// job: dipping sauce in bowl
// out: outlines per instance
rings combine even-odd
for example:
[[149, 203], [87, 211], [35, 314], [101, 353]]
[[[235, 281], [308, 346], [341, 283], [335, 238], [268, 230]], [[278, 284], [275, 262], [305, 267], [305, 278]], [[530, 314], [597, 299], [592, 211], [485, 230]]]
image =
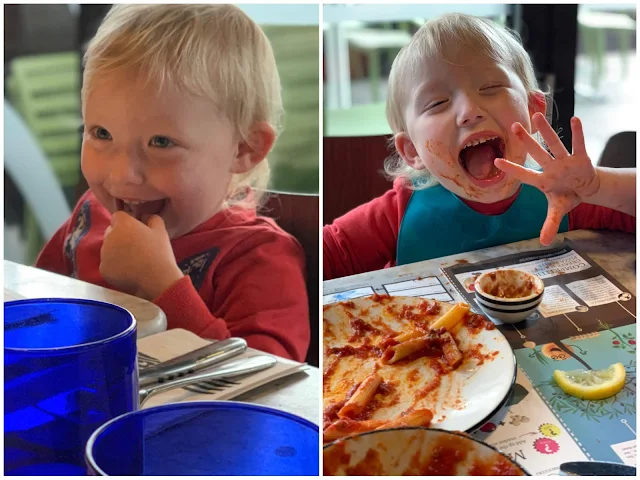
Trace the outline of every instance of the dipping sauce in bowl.
[[511, 459], [494, 448], [463, 433], [420, 427], [379, 430], [356, 435], [338, 440], [323, 448], [323, 472], [325, 476], [334, 475], [384, 475], [403, 476], [407, 475], [420, 476], [524, 476], [529, 474]]
[[534, 312], [542, 300], [544, 292], [544, 282], [538, 277], [530, 273], [515, 269], [500, 269], [494, 271], [486, 272], [478, 277], [474, 284], [474, 288], [477, 302], [487, 315], [506, 323], [516, 323], [522, 321]]

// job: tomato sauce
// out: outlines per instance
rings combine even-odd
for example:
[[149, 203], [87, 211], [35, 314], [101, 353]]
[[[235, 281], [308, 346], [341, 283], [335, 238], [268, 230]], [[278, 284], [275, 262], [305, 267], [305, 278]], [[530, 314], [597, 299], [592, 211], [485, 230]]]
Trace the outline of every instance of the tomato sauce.
[[469, 311], [463, 319], [463, 324], [472, 335], [476, 335], [483, 330], [492, 330], [496, 329], [495, 324], [483, 316]]
[[389, 294], [385, 294], [379, 295], [381, 294], [374, 293], [370, 298], [371, 298], [371, 300], [377, 303], [386, 303], [391, 302], [392, 298]]
[[366, 332], [374, 333], [377, 334], [381, 333], [378, 329], [367, 323], [363, 320], [359, 318], [354, 318], [350, 320], [350, 325], [354, 332], [352, 336], [349, 340], [350, 343], [364, 336]]
[[362, 461], [352, 467], [345, 468], [346, 475], [351, 476], [372, 476], [383, 475], [385, 470], [380, 458], [380, 454], [375, 449], [369, 449]]
[[338, 440], [331, 448], [323, 452], [323, 475], [333, 476], [342, 465], [347, 465], [350, 463], [351, 455], [346, 451], [346, 447], [342, 441]]

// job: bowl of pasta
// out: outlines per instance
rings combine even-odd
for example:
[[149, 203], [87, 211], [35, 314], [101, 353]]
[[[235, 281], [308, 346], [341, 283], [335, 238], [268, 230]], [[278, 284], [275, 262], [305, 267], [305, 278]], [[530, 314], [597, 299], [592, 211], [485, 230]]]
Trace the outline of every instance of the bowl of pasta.
[[491, 446], [462, 433], [422, 427], [412, 427], [381, 430], [354, 435], [326, 445], [323, 450], [323, 475], [382, 475], [403, 476], [407, 475], [420, 476], [529, 476], [528, 472], [507, 456]]
[[537, 276], [528, 272], [515, 269], [499, 269], [483, 273], [475, 280], [474, 287], [476, 300], [481, 309], [490, 317], [505, 323], [519, 323], [535, 312], [542, 301], [545, 287], [543, 281]]

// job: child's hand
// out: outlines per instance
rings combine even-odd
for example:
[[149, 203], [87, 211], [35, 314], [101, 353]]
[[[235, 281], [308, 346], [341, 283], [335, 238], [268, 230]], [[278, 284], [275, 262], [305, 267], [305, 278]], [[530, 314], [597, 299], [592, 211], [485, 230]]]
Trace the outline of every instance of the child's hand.
[[571, 120], [573, 154], [570, 155], [557, 135], [541, 113], [535, 113], [532, 119], [533, 125], [541, 134], [553, 155], [552, 157], [519, 123], [513, 123], [512, 130], [518, 139], [524, 143], [526, 149], [542, 168], [544, 172], [537, 172], [500, 158], [495, 160], [495, 166], [524, 183], [534, 186], [544, 193], [548, 202], [548, 213], [540, 235], [540, 240], [543, 245], [549, 245], [557, 233], [563, 216], [584, 200], [594, 195], [600, 187], [599, 176], [586, 152], [582, 127], [580, 120], [574, 116]]
[[107, 230], [101, 251], [100, 273], [106, 281], [123, 291], [151, 301], [159, 296], [172, 285], [183, 277], [183, 273], [178, 268], [164, 223], [161, 217], [154, 215], [150, 217], [146, 225], [121, 211], [112, 214], [111, 225]]

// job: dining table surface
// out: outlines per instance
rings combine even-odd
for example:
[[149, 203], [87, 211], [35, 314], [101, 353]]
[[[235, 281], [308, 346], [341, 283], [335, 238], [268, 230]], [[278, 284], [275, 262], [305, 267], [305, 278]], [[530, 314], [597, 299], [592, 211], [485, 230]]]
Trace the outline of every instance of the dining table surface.
[[88, 283], [77, 279], [57, 274], [41, 269], [9, 261], [4, 259], [4, 301], [27, 299], [48, 298], [72, 298], [92, 300], [115, 304], [129, 311], [136, 318], [138, 338], [143, 338], [150, 335], [167, 330], [167, 319], [165, 313], [155, 304], [146, 300], [124, 293]]
[[[413, 277], [417, 274], [436, 274], [443, 268], [464, 262], [474, 263], [521, 252], [537, 250], [542, 248], [538, 238], [492, 247], [472, 252], [467, 252], [405, 265], [323, 281], [324, 295], [345, 290], [349, 290], [371, 285], [377, 285], [390, 278], [394, 278], [399, 281], [405, 278]], [[587, 230], [575, 230], [558, 235], [552, 244], [548, 248], [560, 245], [565, 237], [573, 242], [580, 250], [588, 255], [604, 269], [610, 273], [623, 285], [635, 294], [636, 288], [636, 273], [635, 269], [636, 255], [636, 242], [635, 235], [618, 232]]]
[[[475, 439], [485, 442], [515, 459], [532, 475], [558, 475], [561, 463], [573, 461], [605, 461], [636, 466], [636, 235], [627, 233], [589, 230], [577, 230], [559, 234], [550, 246], [542, 247], [538, 238], [324, 281], [323, 286], [324, 306], [373, 294], [382, 294], [436, 298], [449, 302], [475, 303], [473, 288], [466, 284], [482, 272], [497, 268], [516, 268], [540, 272], [545, 283], [544, 298], [536, 312], [518, 324], [504, 324], [494, 319], [497, 329], [510, 344], [517, 367], [514, 372], [495, 370], [496, 377], [513, 376], [512, 389], [491, 416], [482, 419], [470, 433]], [[622, 364], [626, 376], [623, 388], [616, 394], [600, 401], [583, 400], [566, 394], [554, 380], [555, 371], [606, 369], [615, 364]]]
[[[4, 260], [4, 301], [41, 298], [77, 298], [102, 301], [118, 305], [128, 310], [136, 317], [138, 328], [138, 340], [167, 330], [167, 318], [163, 311], [153, 303], [133, 296], [40, 269]], [[253, 403], [291, 412], [318, 425], [320, 416], [320, 372], [318, 368], [308, 365], [302, 370], [253, 389], [240, 395], [231, 400]]]

